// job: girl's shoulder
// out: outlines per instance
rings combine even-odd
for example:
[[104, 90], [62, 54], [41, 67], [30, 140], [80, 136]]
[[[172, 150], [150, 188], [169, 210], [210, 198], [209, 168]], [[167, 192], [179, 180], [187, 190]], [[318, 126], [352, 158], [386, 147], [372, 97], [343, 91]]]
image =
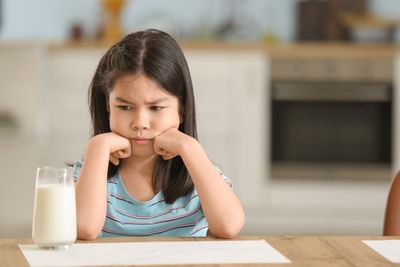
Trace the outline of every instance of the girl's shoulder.
[[[79, 179], [80, 173], [83, 166], [83, 160], [77, 160], [73, 165], [72, 170], [73, 180], [74, 178], [75, 182]], [[110, 182], [114, 182], [114, 183], [118, 180], [119, 176], [119, 172], [117, 171], [115, 175], [107, 180]]]

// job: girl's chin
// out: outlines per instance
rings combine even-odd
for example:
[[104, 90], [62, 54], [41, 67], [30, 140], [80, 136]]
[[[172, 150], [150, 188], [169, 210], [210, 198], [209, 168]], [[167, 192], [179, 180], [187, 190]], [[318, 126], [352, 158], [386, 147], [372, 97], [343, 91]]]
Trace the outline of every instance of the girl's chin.
[[144, 150], [142, 149], [136, 149], [135, 151], [135, 148], [132, 148], [132, 153], [131, 158], [132, 156], [135, 157], [153, 157], [158, 155], [158, 153], [157, 155], [153, 149]]

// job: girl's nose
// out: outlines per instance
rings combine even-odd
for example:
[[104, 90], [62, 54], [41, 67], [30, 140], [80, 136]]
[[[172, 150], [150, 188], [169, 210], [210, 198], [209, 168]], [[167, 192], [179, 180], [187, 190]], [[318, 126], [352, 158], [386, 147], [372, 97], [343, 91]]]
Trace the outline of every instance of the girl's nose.
[[132, 123], [131, 127], [135, 130], [139, 130], [148, 129], [149, 127], [149, 120], [147, 114], [144, 112], [138, 112], [135, 117]]

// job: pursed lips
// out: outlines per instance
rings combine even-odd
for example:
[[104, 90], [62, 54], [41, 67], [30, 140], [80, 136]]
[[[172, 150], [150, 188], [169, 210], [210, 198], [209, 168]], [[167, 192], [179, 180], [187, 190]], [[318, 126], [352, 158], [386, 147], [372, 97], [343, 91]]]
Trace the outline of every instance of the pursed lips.
[[136, 144], [147, 144], [153, 140], [155, 138], [139, 137], [135, 137], [130, 139]]

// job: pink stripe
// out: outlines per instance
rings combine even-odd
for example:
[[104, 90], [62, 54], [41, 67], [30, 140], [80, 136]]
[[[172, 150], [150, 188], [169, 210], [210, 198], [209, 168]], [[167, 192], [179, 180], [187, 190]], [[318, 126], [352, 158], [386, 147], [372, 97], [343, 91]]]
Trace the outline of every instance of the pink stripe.
[[157, 224], [169, 221], [174, 221], [172, 220], [184, 218], [194, 214], [199, 210], [200, 210], [200, 207], [197, 207], [196, 209], [188, 213], [171, 217], [167, 218], [163, 220], [152, 222], [126, 222], [122, 221], [114, 216], [107, 214], [107, 217], [112, 219], [122, 224], [133, 225], [150, 225]]
[[[189, 223], [177, 225], [170, 227], [162, 229], [156, 231], [148, 232], [143, 234], [139, 234], [142, 235], [146, 236], [149, 235], [153, 235], [158, 233], [167, 232], [167, 231], [179, 228], [181, 228], [189, 226], [193, 226], [196, 225], [192, 222], [190, 223]], [[111, 234], [124, 235], [130, 235], [130, 234], [108, 230], [107, 228], [103, 228], [103, 232], [104, 231]]]
[[192, 223], [185, 223], [187, 224], [182, 224], [174, 226], [160, 230], [151, 232], [149, 233], [150, 235], [155, 234], [161, 232], [165, 232], [173, 229], [189, 226], [194, 226], [194, 224]]
[[[201, 230], [202, 229], [207, 228], [205, 227], [209, 227], [208, 224], [208, 223], [205, 225], [201, 226], [197, 228], [195, 228], [191, 231], [189, 235], [191, 235]], [[201, 217], [196, 220], [196, 225], [197, 225], [199, 221], [200, 221], [204, 218], [206, 217], [204, 216]]]
[[114, 208], [114, 210], [121, 214], [126, 216], [129, 217], [139, 219], [149, 219], [161, 216], [171, 212], [172, 210], [176, 210], [184, 208], [186, 208], [191, 201], [198, 195], [196, 194], [194, 195], [193, 195], [185, 206], [178, 207], [167, 210], [158, 214], [147, 216], [138, 216], [140, 215], [126, 213], [118, 209]]
[[126, 200], [123, 196], [115, 194], [116, 193], [111, 193], [110, 196], [113, 196], [118, 199]]
[[205, 225], [201, 227], [193, 230], [189, 233], [189, 236], [194, 234], [198, 232], [203, 229], [208, 228], [208, 225]]
[[[111, 193], [110, 196], [112, 196], [120, 200], [123, 200], [127, 202], [133, 204], [131, 205], [136, 205], [136, 204], [132, 202], [128, 199], [127, 199], [123, 196], [115, 194], [116, 193]], [[162, 199], [150, 205], [151, 206], [152, 206], [160, 202], [162, 202], [166, 199]]]

